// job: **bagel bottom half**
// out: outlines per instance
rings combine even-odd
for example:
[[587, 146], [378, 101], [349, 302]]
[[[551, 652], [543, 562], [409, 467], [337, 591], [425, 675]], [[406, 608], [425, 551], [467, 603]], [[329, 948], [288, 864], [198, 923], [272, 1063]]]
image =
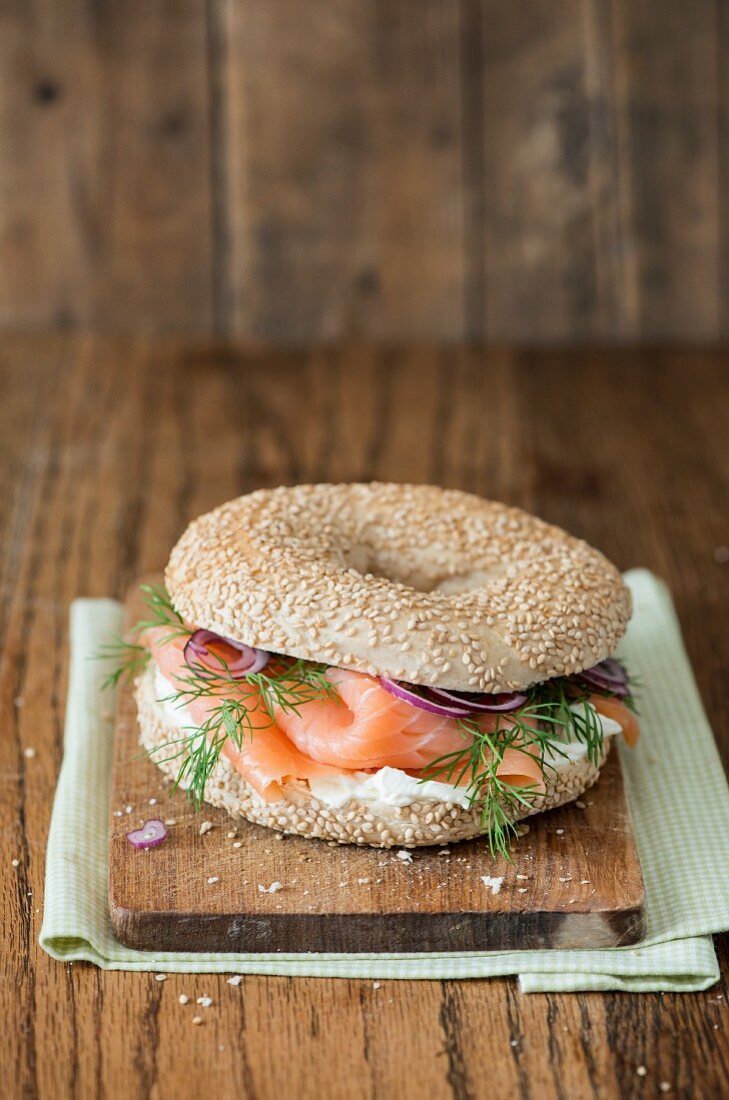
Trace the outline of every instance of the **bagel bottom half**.
[[[468, 809], [456, 804], [424, 798], [405, 806], [393, 806], [383, 802], [350, 800], [340, 807], [330, 807], [313, 797], [305, 780], [290, 780], [283, 785], [284, 798], [274, 802], [265, 802], [222, 755], [205, 786], [205, 801], [227, 811], [233, 818], [241, 818], [289, 834], [347, 844], [366, 845], [383, 848], [442, 845], [484, 834], [478, 809]], [[547, 790], [527, 808], [522, 807], [512, 820], [517, 821], [576, 799], [597, 780], [610, 747], [610, 738], [606, 738], [603, 756], [598, 767], [585, 757], [578, 760], [559, 760], [546, 773]], [[163, 707], [156, 698], [152, 665], [137, 679], [136, 692], [141, 745], [150, 753], [179, 738], [179, 732], [169, 721]], [[167, 776], [176, 777], [183, 759], [162, 760], [158, 751], [152, 758]]]

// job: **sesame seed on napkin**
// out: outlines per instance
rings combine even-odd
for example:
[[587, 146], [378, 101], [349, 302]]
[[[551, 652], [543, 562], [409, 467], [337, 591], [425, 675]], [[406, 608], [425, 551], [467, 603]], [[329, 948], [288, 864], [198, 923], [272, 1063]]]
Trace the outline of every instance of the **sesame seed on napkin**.
[[57, 787], [48, 842], [43, 925], [39, 944], [59, 961], [89, 961], [104, 969], [206, 973], [221, 972], [300, 976], [421, 979], [466, 978], [517, 975], [524, 992], [603, 990], [646, 991], [693, 991], [707, 988], [720, 978], [711, 933], [729, 930], [729, 789], [686, 654], [673, 604], [664, 583], [645, 570], [632, 570], [625, 578], [633, 593], [635, 612], [620, 652], [641, 682], [641, 738], [635, 750], [619, 748], [646, 887], [648, 926], [646, 939], [639, 945], [610, 949], [410, 954], [216, 954], [136, 951], [122, 946], [112, 934], [107, 903], [107, 841], [113, 730], [109, 695], [101, 693], [102, 663], [88, 659], [121, 630], [122, 605], [109, 599], [77, 599], [71, 607], [71, 661], [63, 763]]

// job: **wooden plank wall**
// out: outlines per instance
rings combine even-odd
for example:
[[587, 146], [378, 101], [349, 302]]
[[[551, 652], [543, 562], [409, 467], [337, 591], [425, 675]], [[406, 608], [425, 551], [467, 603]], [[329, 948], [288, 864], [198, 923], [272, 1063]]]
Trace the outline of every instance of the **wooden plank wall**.
[[0, 329], [70, 327], [218, 333], [293, 343], [360, 336], [387, 340], [468, 338], [521, 343], [715, 338], [729, 335], [729, 63], [729, 0], [104, 0], [0, 0]]

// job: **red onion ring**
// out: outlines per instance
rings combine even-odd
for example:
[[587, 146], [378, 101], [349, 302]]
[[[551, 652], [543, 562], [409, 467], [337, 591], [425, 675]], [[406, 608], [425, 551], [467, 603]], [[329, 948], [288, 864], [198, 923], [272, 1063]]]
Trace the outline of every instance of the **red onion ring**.
[[430, 688], [430, 692], [437, 697], [452, 701], [458, 705], [468, 706], [471, 712], [486, 712], [490, 713], [512, 711], [526, 704], [527, 696], [521, 693], [496, 693], [492, 695], [485, 693], [457, 693], [438, 688]]
[[619, 696], [626, 696], [629, 692], [628, 677], [621, 665], [612, 659], [607, 659], [589, 669], [582, 670], [577, 677], [589, 685], [603, 691]]
[[166, 838], [167, 832], [165, 825], [160, 819], [152, 819], [145, 822], [141, 827], [126, 834], [127, 840], [131, 843], [134, 848], [144, 850], [156, 847], [162, 844]]
[[580, 680], [589, 687], [594, 688], [605, 693], [614, 695], [619, 697], [623, 697], [629, 694], [629, 690], [627, 686], [614, 683], [594, 674], [589, 670], [578, 675], [576, 679]]
[[[464, 693], [460, 694], [433, 687], [411, 685], [381, 677], [379, 682], [390, 694], [427, 712], [456, 719], [484, 712], [504, 712], [516, 709], [526, 703], [526, 696], [518, 693], [507, 693], [495, 694], [491, 697], [485, 694], [473, 695]], [[486, 702], [491, 698], [495, 702]]]
[[594, 666], [594, 670], [598, 671], [601, 675], [614, 681], [627, 685], [628, 681], [628, 677], [626, 672], [622, 665], [616, 660], [612, 658], [606, 658], [596, 666]]
[[[266, 651], [245, 645], [209, 630], [198, 629], [189, 638], [184, 649], [184, 658], [188, 666], [201, 665], [208, 671], [220, 673], [226, 672], [235, 679], [242, 679], [263, 669], [270, 659], [270, 654]], [[210, 652], [210, 645], [229, 648], [232, 652], [230, 659], [220, 658]]]
[[440, 703], [424, 694], [419, 694], [415, 688], [386, 678], [380, 678], [380, 683], [384, 689], [397, 698], [427, 712], [441, 716], [456, 719], [468, 716], [473, 713], [471, 709], [464, 706], [458, 706], [451, 704]]
[[[457, 719], [484, 713], [503, 713], [517, 710], [527, 702], [526, 694], [519, 692], [490, 694], [457, 692], [435, 687], [412, 685], [380, 677], [380, 684], [392, 695], [422, 710], [444, 717]], [[618, 661], [608, 658], [592, 668], [580, 672], [575, 678], [580, 679], [593, 688], [622, 698], [629, 693], [628, 676]]]

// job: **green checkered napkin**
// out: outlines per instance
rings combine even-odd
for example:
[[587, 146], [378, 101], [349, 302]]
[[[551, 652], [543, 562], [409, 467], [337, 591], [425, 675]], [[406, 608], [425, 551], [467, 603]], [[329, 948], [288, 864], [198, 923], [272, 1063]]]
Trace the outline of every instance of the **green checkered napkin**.
[[199, 954], [142, 952], [125, 948], [112, 937], [107, 904], [107, 832], [112, 736], [110, 696], [100, 694], [101, 664], [88, 658], [120, 628], [121, 606], [113, 600], [76, 600], [71, 609], [71, 669], [65, 735], [65, 753], [53, 810], [47, 856], [44, 918], [39, 944], [60, 961], [86, 960], [106, 969], [408, 979], [471, 978], [518, 974], [523, 991], [625, 990], [630, 991], [687, 991], [705, 989], [720, 978], [710, 933], [729, 929], [729, 790], [684, 649], [671, 599], [664, 585], [646, 570], [634, 570], [625, 577], [634, 595], [635, 613], [621, 652], [642, 682], [642, 736], [636, 750], [620, 749], [647, 891], [648, 936], [640, 946], [594, 950], [408, 954]]

